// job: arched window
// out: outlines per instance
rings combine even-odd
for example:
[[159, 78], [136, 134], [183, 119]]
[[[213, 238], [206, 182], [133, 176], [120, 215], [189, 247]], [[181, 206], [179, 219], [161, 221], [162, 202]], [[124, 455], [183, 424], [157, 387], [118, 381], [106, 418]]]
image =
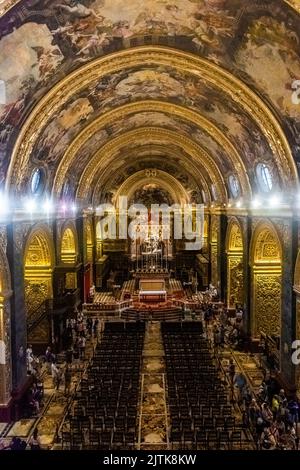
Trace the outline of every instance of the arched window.
[[273, 180], [272, 176], [271, 171], [268, 165], [264, 163], [259, 163], [256, 167], [256, 174], [258, 181], [260, 187], [263, 192], [269, 192], [272, 190], [273, 186]]
[[42, 192], [44, 188], [44, 175], [43, 170], [39, 168], [35, 168], [32, 173], [32, 174], [30, 182], [30, 186], [31, 194], [34, 195], [40, 195]]
[[230, 175], [229, 178], [229, 187], [231, 195], [234, 199], [235, 199], [240, 196], [240, 185], [238, 179], [235, 175]]

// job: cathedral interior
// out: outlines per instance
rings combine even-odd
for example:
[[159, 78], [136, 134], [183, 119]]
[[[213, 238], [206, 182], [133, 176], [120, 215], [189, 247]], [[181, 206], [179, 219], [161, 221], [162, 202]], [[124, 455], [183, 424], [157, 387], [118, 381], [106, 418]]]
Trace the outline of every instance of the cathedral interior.
[[[300, 433], [300, 195], [300, 0], [62, 0], [3, 0], [0, 9], [0, 449], [96, 450], [103, 449], [167, 450], [171, 449], [246, 450], [298, 449]], [[156, 219], [151, 216], [153, 206], [163, 208]]]

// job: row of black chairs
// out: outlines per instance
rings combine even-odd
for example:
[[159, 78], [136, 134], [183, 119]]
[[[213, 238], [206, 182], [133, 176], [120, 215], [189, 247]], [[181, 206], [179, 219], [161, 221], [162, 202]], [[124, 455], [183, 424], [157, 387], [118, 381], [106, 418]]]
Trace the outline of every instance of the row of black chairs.
[[62, 445], [71, 449], [127, 449], [134, 448], [136, 440], [137, 414], [140, 380], [140, 373], [144, 335], [144, 326], [137, 323], [127, 328], [125, 322], [113, 322], [105, 324], [102, 340], [97, 346], [92, 360], [87, 370], [87, 375], [81, 382], [80, 387], [75, 396], [74, 402], [68, 417], [69, 428], [62, 431]]
[[216, 364], [208, 340], [203, 337], [201, 325], [197, 327], [195, 322], [186, 322], [178, 324], [167, 323], [162, 325], [162, 330], [166, 362], [167, 387], [170, 418], [170, 441], [176, 448], [211, 449], [242, 447], [242, 431], [238, 428], [229, 399], [229, 392]]

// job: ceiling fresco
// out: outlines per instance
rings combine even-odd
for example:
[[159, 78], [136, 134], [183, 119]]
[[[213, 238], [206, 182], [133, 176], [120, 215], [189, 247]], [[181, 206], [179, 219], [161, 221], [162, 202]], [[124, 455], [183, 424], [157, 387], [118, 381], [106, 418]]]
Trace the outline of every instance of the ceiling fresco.
[[[26, 0], [18, 2], [0, 2], [0, 14], [6, 11], [0, 19], [0, 137], [0, 185], [4, 184], [12, 152], [21, 128], [34, 108], [52, 87], [74, 70], [104, 55], [146, 44], [163, 45], [193, 53], [227, 70], [246, 84], [265, 102], [277, 118], [289, 141], [296, 162], [300, 161], [300, 111], [292, 100], [292, 82], [300, 77], [300, 16], [288, 4], [298, 8], [296, 0], [284, 2], [280, 0], [253, 1], [243, 0], [150, 0], [146, 2], [115, 0]], [[239, 154], [252, 179], [253, 165], [259, 158], [269, 162], [276, 181], [277, 175], [273, 160], [273, 151], [262, 132], [247, 113], [234, 101], [223, 95], [217, 87], [209, 86], [203, 78], [195, 76], [186, 69], [180, 72], [171, 67], [147, 64], [107, 75], [89, 83], [64, 104], [54, 116], [50, 116], [32, 152], [31, 159], [32, 164], [24, 178], [24, 184], [28, 183], [31, 169], [36, 164], [46, 167], [50, 186], [63, 156], [78, 134], [96, 119], [111, 110], [129, 103], [148, 99], [174, 103], [196, 111], [206, 118], [226, 135]], [[233, 169], [224, 149], [202, 129], [182, 119], [161, 113], [142, 112], [117, 121], [99, 130], [78, 149], [76, 165], [68, 171], [75, 183], [94, 153], [112, 138], [136, 128], [155, 125], [187, 135], [215, 159], [222, 172], [227, 173]]]
[[189, 157], [183, 154], [182, 149], [178, 155], [173, 148], [171, 154], [166, 155], [162, 150], [152, 145], [150, 154], [148, 149], [139, 148], [127, 153], [126, 157], [120, 155], [115, 160], [113, 164], [113, 173], [109, 172], [106, 176], [101, 178], [101, 187], [97, 188], [95, 184], [95, 192], [93, 196], [95, 203], [102, 201], [109, 203], [115, 202], [115, 196], [120, 186], [132, 175], [143, 170], [145, 171], [145, 182], [147, 178], [148, 170], [154, 168], [165, 172], [177, 179], [185, 189], [189, 196], [191, 202], [202, 203], [202, 197], [196, 175], [193, 171], [192, 165], [185, 165], [181, 162], [183, 158], [188, 159]]
[[[132, 69], [115, 74], [89, 86], [65, 105], [55, 117], [46, 126], [33, 151], [32, 165], [42, 161], [54, 173], [66, 149], [71, 143], [76, 135], [101, 114], [129, 103], [152, 99], [174, 103], [196, 111], [211, 122], [227, 136], [242, 158], [246, 166], [251, 168], [258, 155], [263, 155], [265, 160], [272, 160], [272, 153], [265, 138], [246, 113], [233, 101], [224, 101], [222, 95], [207, 85], [204, 80], [193, 76], [187, 73], [180, 73], [170, 67], [161, 67], [156, 69], [150, 66], [146, 68]], [[133, 116], [119, 119], [103, 129], [98, 130], [81, 149], [76, 160], [74, 171], [79, 174], [96, 150], [118, 134], [135, 128], [153, 125], [178, 130], [181, 134], [185, 134], [202, 146], [207, 152], [212, 154], [222, 171], [228, 173], [232, 168], [226, 155], [220, 146], [202, 130], [196, 126], [165, 114], [144, 112]]]

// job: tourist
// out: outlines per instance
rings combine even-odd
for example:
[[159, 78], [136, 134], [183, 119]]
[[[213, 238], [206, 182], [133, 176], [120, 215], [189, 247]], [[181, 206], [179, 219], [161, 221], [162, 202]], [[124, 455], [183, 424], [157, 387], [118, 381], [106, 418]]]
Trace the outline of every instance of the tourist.
[[59, 389], [60, 381], [60, 374], [59, 370], [56, 365], [55, 362], [52, 362], [51, 367], [51, 372], [53, 383], [53, 387], [57, 390]]
[[71, 385], [72, 381], [72, 373], [70, 368], [67, 363], [64, 375], [65, 388], [64, 392], [65, 396], [69, 396], [70, 392]]
[[276, 447], [276, 441], [269, 428], [265, 427], [262, 434], [261, 433], [260, 444], [262, 450], [274, 450]]
[[33, 434], [29, 441], [29, 443], [31, 450], [41, 450], [41, 444], [40, 439], [38, 435], [38, 428], [35, 428], [33, 432]]

